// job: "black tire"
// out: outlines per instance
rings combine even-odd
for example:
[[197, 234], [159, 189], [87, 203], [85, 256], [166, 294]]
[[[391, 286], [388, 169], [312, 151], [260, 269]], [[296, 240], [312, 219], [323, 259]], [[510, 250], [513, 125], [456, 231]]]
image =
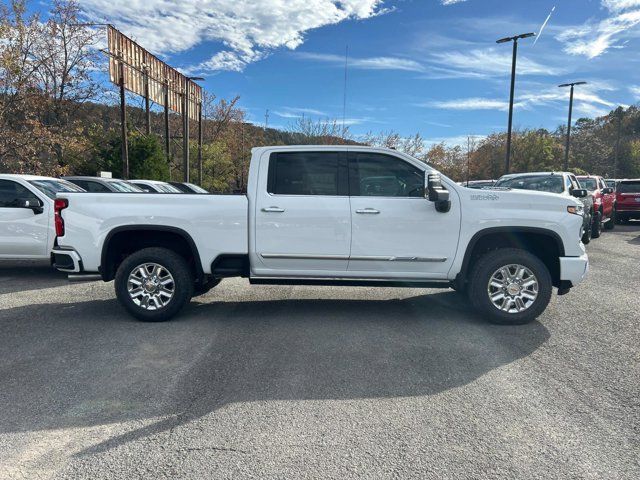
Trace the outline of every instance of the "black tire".
[[[479, 259], [472, 269], [470, 279], [468, 292], [470, 301], [475, 308], [484, 318], [492, 323], [507, 325], [519, 325], [533, 321], [542, 313], [550, 302], [552, 291], [552, 281], [551, 276], [545, 264], [536, 256], [524, 250], [512, 248], [506, 248], [488, 252]], [[524, 311], [511, 313], [500, 309], [492, 303], [489, 297], [489, 283], [494, 273], [502, 267], [513, 264], [522, 265], [532, 272], [538, 282], [538, 289], [537, 296]]]
[[[116, 273], [114, 285], [117, 298], [129, 313], [140, 320], [150, 322], [159, 322], [168, 320], [177, 314], [192, 297], [194, 285], [194, 280], [192, 272], [184, 258], [169, 249], [152, 247], [140, 250], [127, 257], [120, 265]], [[146, 263], [154, 263], [163, 267], [173, 278], [173, 295], [167, 304], [155, 310], [148, 310], [136, 304], [128, 292], [129, 275], [139, 266]]]
[[591, 215], [587, 223], [587, 227], [585, 229], [584, 226], [584, 222], [583, 225], [583, 234], [581, 240], [584, 245], [586, 245], [590, 243], [592, 236]]
[[602, 216], [601, 212], [597, 211], [594, 215], [592, 222], [592, 233], [591, 237], [594, 238], [598, 238], [601, 236], [602, 230]]
[[192, 298], [197, 297], [203, 295], [207, 293], [216, 286], [220, 283], [221, 279], [209, 279], [202, 283], [196, 283], [193, 290]]
[[616, 218], [616, 213], [615, 206], [612, 211], [611, 216], [608, 221], [604, 224], [604, 229], [609, 231], [614, 229], [615, 228]]

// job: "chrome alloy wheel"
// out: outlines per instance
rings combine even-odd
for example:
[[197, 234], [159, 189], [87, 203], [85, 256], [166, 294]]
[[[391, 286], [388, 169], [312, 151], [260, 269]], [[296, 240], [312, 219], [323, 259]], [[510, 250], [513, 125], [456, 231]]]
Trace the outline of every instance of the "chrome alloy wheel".
[[144, 263], [134, 268], [129, 275], [127, 283], [127, 290], [132, 301], [138, 306], [143, 309], [152, 311], [161, 309], [167, 306], [170, 302], [174, 295], [175, 289], [175, 284], [174, 279], [170, 272], [164, 267], [156, 263]]
[[524, 266], [517, 264], [510, 264], [499, 268], [492, 275], [488, 283], [487, 292], [491, 302], [497, 309], [509, 313], [519, 313], [524, 311], [533, 305], [538, 295], [538, 280], [531, 270]]

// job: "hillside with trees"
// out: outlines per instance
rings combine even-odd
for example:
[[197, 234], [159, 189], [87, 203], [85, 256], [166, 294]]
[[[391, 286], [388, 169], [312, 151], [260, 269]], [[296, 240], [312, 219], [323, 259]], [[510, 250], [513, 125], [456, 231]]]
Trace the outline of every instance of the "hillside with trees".
[[[121, 175], [121, 145], [119, 107], [113, 104], [115, 89], [97, 73], [106, 69], [104, 56], [97, 49], [100, 34], [82, 25], [79, 5], [75, 1], [57, 0], [45, 22], [36, 14], [28, 15], [24, 0], [15, 0], [0, 6], [0, 172], [30, 173], [56, 176], [66, 174], [93, 174], [105, 170]], [[245, 189], [251, 148], [262, 145], [351, 143], [391, 147], [408, 153], [432, 165], [456, 180], [497, 178], [503, 173], [506, 139], [506, 133], [496, 133], [463, 146], [428, 143], [421, 134], [405, 137], [394, 131], [357, 136], [334, 120], [297, 119], [287, 130], [265, 129], [248, 122], [238, 99], [219, 99], [208, 93], [203, 102], [202, 186], [213, 191], [226, 192]], [[640, 112], [637, 106], [629, 106], [595, 119], [580, 118], [572, 130], [571, 170], [613, 177], [640, 177]], [[128, 101], [130, 174], [132, 178], [182, 179], [181, 118], [170, 114], [171, 153], [168, 160], [165, 152], [163, 114], [156, 108], [151, 115], [151, 135], [144, 134], [144, 113], [140, 99], [130, 95]], [[553, 131], [538, 129], [513, 132], [512, 172], [562, 169], [565, 126]], [[196, 125], [194, 121], [190, 127], [191, 178], [198, 179]]]

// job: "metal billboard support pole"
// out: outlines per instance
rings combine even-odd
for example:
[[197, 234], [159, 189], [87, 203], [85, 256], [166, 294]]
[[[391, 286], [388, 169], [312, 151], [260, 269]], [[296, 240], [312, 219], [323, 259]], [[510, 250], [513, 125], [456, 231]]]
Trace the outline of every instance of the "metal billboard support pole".
[[144, 88], [145, 110], [145, 132], [148, 137], [151, 131], [150, 128], [150, 110], [149, 87], [149, 82], [148, 67], [144, 66]]
[[165, 82], [164, 91], [164, 118], [165, 140], [165, 149], [167, 164], [170, 164], [170, 139], [169, 116], [169, 87], [168, 82]]
[[190, 179], [189, 164], [189, 109], [188, 92], [189, 80], [185, 79], [183, 94], [183, 110], [182, 114], [183, 118], [183, 181], [188, 183]]
[[125, 180], [129, 179], [129, 170], [128, 147], [127, 117], [126, 108], [124, 65], [120, 60], [119, 65], [120, 80], [119, 78], [120, 94], [120, 107], [121, 121], [122, 163], [122, 175]]
[[198, 107], [198, 185], [202, 186], [203, 178], [203, 160], [202, 156], [203, 136], [203, 128], [202, 107], [202, 103], [200, 100]]

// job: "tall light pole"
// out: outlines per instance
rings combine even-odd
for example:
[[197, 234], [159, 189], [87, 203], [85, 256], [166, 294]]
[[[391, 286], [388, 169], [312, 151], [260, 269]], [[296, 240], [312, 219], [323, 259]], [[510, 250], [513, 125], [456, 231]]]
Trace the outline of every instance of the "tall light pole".
[[559, 85], [559, 88], [570, 87], [570, 95], [569, 108], [567, 130], [566, 136], [565, 151], [564, 163], [563, 170], [568, 172], [568, 167], [570, 144], [570, 138], [572, 118], [572, 112], [574, 93], [574, 86], [579, 85], [583, 85], [588, 82], [580, 81], [579, 82], [567, 83]]
[[185, 82], [183, 96], [183, 182], [190, 182], [190, 171], [189, 148], [189, 106], [190, 102], [189, 97], [189, 87], [191, 82], [205, 80], [201, 77], [189, 77], [185, 76]]
[[495, 42], [499, 44], [511, 41], [513, 42], [513, 49], [512, 64], [510, 93], [509, 112], [508, 123], [507, 142], [505, 164], [505, 174], [509, 174], [510, 166], [511, 140], [512, 132], [513, 108], [514, 100], [516, 64], [518, 40], [535, 36], [535, 33], [531, 32], [510, 37], [501, 38]]

